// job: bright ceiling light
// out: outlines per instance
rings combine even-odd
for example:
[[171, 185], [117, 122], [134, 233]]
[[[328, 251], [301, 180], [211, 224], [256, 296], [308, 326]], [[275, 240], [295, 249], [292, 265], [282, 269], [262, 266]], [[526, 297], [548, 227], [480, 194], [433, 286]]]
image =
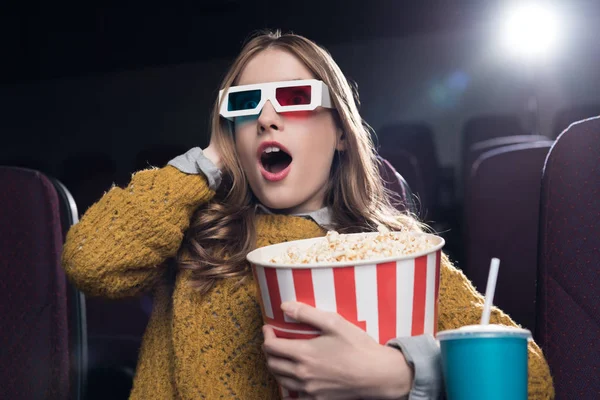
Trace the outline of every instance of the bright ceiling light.
[[543, 6], [542, 4], [530, 3], [517, 6], [508, 13], [505, 22], [503, 36], [503, 45], [510, 51], [520, 56], [531, 57], [537, 57], [548, 54], [555, 46], [557, 41], [559, 28], [558, 19], [554, 11], [548, 6]]

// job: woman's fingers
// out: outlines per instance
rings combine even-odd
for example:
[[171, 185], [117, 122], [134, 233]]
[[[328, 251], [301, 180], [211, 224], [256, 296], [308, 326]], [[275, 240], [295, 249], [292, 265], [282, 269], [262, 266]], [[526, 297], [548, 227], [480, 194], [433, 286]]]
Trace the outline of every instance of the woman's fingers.
[[310, 325], [326, 333], [336, 333], [345, 320], [338, 314], [321, 310], [299, 302], [284, 302], [281, 307], [285, 313], [296, 320], [296, 321]]
[[275, 375], [275, 378], [279, 384], [285, 388], [290, 391], [301, 392], [302, 392], [303, 385], [301, 382], [294, 378], [285, 376], [281, 376]]
[[265, 325], [263, 328], [264, 341], [263, 346], [263, 350], [267, 356], [275, 356], [288, 359], [295, 360], [299, 359], [303, 355], [307, 354], [309, 350], [306, 346], [305, 341], [300, 339], [296, 340], [282, 339], [276, 337], [272, 327]]
[[273, 374], [278, 375], [289, 377], [296, 377], [296, 369], [297, 363], [294, 362], [288, 359], [274, 356], [267, 356], [267, 364], [270, 370]]

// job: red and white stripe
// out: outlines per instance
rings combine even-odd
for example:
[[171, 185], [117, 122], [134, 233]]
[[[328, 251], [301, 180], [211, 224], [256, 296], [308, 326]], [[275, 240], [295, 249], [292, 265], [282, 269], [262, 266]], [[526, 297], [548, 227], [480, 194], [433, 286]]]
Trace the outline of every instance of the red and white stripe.
[[[254, 265], [253, 271], [260, 290], [262, 311], [265, 322], [273, 327], [277, 336], [295, 339], [315, 338], [319, 333], [315, 328], [299, 323], [284, 315], [280, 308], [280, 304], [285, 301], [299, 301], [323, 310], [336, 312], [365, 331], [382, 345], [395, 337], [414, 336], [426, 333], [434, 335], [437, 333], [437, 313], [438, 309], [441, 250], [434, 253], [414, 259], [379, 264], [330, 268], [298, 269], [273, 268]], [[295, 393], [287, 393], [283, 388], [284, 396], [294, 397]]]

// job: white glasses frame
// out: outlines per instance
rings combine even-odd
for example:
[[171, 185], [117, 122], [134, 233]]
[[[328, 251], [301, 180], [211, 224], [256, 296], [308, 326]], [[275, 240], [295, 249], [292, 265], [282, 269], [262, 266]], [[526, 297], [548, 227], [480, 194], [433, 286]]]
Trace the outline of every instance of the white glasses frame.
[[[259, 115], [267, 101], [270, 101], [276, 112], [312, 111], [318, 107], [333, 108], [328, 87], [323, 81], [312, 79], [307, 80], [297, 80], [265, 83], [230, 87], [227, 91], [223, 90], [219, 90], [219, 105], [220, 115], [227, 119], [232, 120], [236, 117]], [[310, 104], [286, 106], [280, 105], [276, 98], [276, 89], [295, 86], [311, 86], [311, 100]], [[232, 111], [228, 110], [228, 94], [252, 90], [261, 90], [261, 98], [259, 103], [254, 109]]]

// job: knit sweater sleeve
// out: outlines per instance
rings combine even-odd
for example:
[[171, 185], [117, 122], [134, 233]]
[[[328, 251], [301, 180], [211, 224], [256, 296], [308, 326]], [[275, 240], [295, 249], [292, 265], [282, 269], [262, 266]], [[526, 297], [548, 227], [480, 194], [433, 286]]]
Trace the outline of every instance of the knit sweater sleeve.
[[136, 173], [126, 188], [113, 187], [95, 204], [88, 209], [80, 221], [68, 231], [62, 257], [62, 264], [70, 280], [87, 295], [115, 298], [138, 295], [151, 288], [163, 272], [161, 265], [169, 258], [175, 256], [182, 242], [184, 233], [189, 226], [192, 214], [199, 205], [209, 201], [214, 195], [214, 191], [210, 190], [205, 177], [200, 174], [186, 174], [170, 165], [160, 169], [143, 170]]
[[[458, 328], [462, 326], [480, 323], [484, 300], [483, 296], [476, 290], [464, 274], [453, 266], [445, 255], [442, 260], [440, 287], [439, 320], [438, 327], [439, 331]], [[554, 389], [549, 367], [540, 348], [533, 340], [528, 343], [528, 399], [554, 399]], [[518, 326], [509, 316], [496, 307], [493, 307], [489, 323], [511, 326]]]

